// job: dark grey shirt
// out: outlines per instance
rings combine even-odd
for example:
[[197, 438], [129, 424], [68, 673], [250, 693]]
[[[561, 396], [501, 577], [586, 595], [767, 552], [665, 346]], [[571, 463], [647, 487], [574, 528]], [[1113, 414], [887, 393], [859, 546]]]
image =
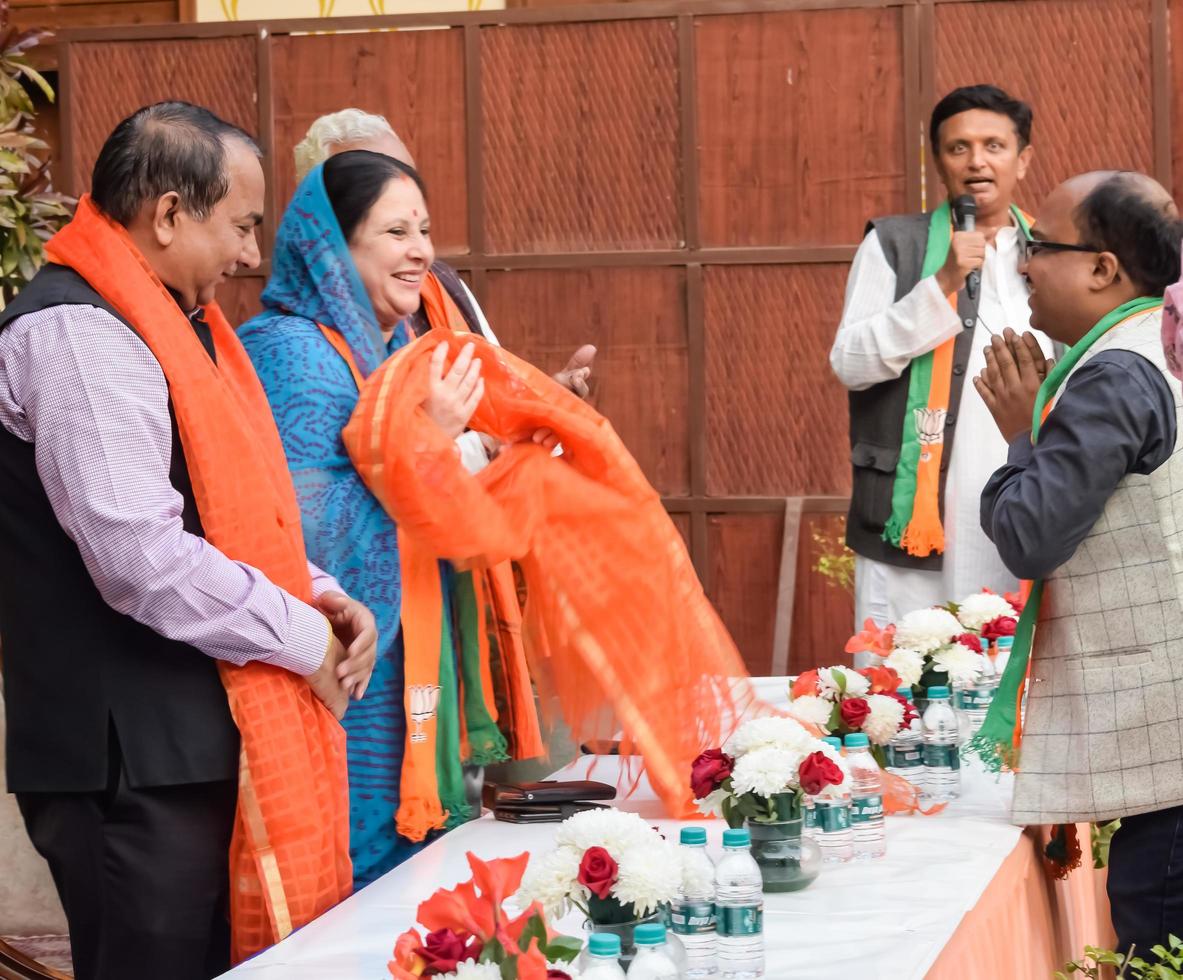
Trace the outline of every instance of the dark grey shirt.
[[1007, 464], [996, 471], [984, 488], [981, 503], [981, 524], [1008, 569], [1020, 579], [1042, 579], [1070, 559], [1102, 514], [1118, 483], [1130, 473], [1149, 474], [1169, 459], [1174, 449], [1177, 423], [1173, 395], [1161, 371], [1142, 355], [1124, 349], [1099, 352], [1072, 375], [1055, 407], [1042, 426], [1037, 444], [1032, 447], [1029, 432], [1021, 433], [1010, 445]]

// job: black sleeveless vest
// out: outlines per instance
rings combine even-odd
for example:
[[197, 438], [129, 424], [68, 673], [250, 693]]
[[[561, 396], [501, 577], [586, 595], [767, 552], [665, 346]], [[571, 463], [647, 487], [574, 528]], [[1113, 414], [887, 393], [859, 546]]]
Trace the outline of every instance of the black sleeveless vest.
[[[7, 783], [9, 792], [61, 792], [102, 790], [108, 783], [108, 745], [117, 742], [131, 787], [163, 786], [237, 778], [239, 742], [215, 661], [190, 646], [166, 639], [107, 605], [92, 582], [77, 547], [59, 525], [36, 470], [34, 446], [0, 427], [0, 635], [7, 722]], [[132, 329], [77, 273], [61, 265], [45, 266], [0, 317], [0, 331], [22, 315], [61, 305], [86, 305], [106, 311]], [[174, 417], [170, 481], [184, 499], [183, 522], [187, 532], [203, 534]], [[211, 357], [214, 349], [206, 325], [193, 323]]]
[[[891, 513], [894, 478], [900, 452], [911, 366], [900, 377], [860, 391], [849, 391], [850, 438], [853, 479], [851, 501], [847, 524], [847, 545], [859, 555], [891, 565], [937, 571], [942, 567], [942, 555], [917, 558], [883, 540], [882, 533]], [[920, 282], [931, 215], [919, 214], [878, 219], [868, 224], [867, 232], [875, 228], [887, 260], [897, 275], [895, 302], [909, 293]], [[970, 301], [963, 287], [958, 296], [957, 312], [963, 328], [956, 338], [939, 489], [940, 512], [943, 522], [946, 478], [956, 430], [957, 416], [977, 318], [978, 301]]]

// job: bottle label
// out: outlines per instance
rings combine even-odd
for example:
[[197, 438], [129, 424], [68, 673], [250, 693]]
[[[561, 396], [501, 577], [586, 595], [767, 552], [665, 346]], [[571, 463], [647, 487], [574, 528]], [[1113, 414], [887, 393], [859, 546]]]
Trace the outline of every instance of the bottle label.
[[838, 805], [815, 805], [816, 817], [816, 828], [825, 833], [832, 833], [844, 831], [850, 829], [850, 807]]
[[755, 936], [763, 933], [763, 909], [759, 904], [750, 906], [718, 906], [717, 911], [717, 932], [719, 936], [730, 937]]
[[882, 818], [884, 814], [883, 799], [881, 795], [871, 795], [873, 796], [857, 797], [852, 800], [851, 815], [851, 823], [862, 823]]
[[948, 768], [954, 770], [959, 770], [959, 757], [957, 745], [949, 744], [925, 744], [923, 748], [923, 759], [925, 767], [934, 768]]
[[714, 904], [710, 902], [681, 902], [672, 906], [670, 912], [670, 920], [672, 931], [679, 935], [691, 935], [716, 932], [716, 912]]
[[885, 749], [885, 758], [888, 768], [904, 769], [920, 767], [924, 762], [920, 746], [915, 744], [907, 746], [893, 746], [889, 744]]
[[810, 830], [818, 828], [818, 807], [815, 805], [806, 808], [804, 812], [803, 821], [803, 829]]
[[987, 709], [993, 701], [993, 688], [969, 688], [967, 689], [958, 689], [955, 693], [954, 702], [956, 707], [961, 710], [970, 711]]

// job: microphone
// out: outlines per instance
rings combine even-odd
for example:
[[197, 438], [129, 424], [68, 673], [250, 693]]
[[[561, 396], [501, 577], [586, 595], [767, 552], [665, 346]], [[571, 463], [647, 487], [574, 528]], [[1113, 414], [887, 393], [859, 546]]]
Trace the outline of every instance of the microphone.
[[[958, 230], [972, 232], [976, 229], [976, 200], [969, 194], [958, 197], [953, 203], [953, 209], [956, 216]], [[967, 295], [971, 301], [976, 301], [980, 290], [981, 272], [976, 269], [969, 272], [966, 281], [966, 289]]]

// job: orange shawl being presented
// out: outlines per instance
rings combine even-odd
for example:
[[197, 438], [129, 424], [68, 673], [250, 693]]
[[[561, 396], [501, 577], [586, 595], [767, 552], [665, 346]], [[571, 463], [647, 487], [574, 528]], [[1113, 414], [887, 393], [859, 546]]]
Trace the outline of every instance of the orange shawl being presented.
[[[532, 668], [558, 696], [576, 739], [612, 732], [612, 715], [624, 732], [624, 751], [639, 750], [653, 786], [672, 815], [693, 813], [689, 785], [690, 763], [702, 749], [719, 744], [733, 709], [730, 679], [748, 676], [735, 646], [702, 591], [681, 538], [652, 489], [608, 422], [588, 405], [525, 362], [467, 332], [457, 333], [443, 325], [455, 322], [446, 293], [425, 286], [424, 297], [434, 329], [398, 352], [367, 379], [343, 439], [361, 476], [399, 525], [400, 537], [422, 554], [481, 569], [511, 559], [519, 563], [528, 586], [524, 628]], [[486, 392], [469, 425], [509, 444], [480, 475], [467, 474], [451, 439], [432, 422], [421, 407], [428, 393], [430, 354], [441, 341], [450, 345], [453, 357], [468, 341], [475, 344]], [[556, 433], [565, 451], [560, 458], [528, 440], [542, 426]]]
[[[227, 556], [262, 570], [271, 581], [307, 603], [312, 597], [298, 505], [267, 399], [244, 350], [216, 305], [205, 308], [218, 358], [214, 365], [190, 324], [123, 228], [102, 215], [88, 196], [81, 198], [74, 219], [47, 244], [49, 260], [73, 268], [130, 324], [154, 355], [165, 375], [206, 540]], [[348, 849], [348, 804], [344, 731], [302, 678], [260, 662], [240, 667], [218, 663], [233, 717], [241, 734], [239, 797], [230, 856], [230, 886], [233, 959], [237, 962], [277, 942], [350, 894], [352, 873]]]

